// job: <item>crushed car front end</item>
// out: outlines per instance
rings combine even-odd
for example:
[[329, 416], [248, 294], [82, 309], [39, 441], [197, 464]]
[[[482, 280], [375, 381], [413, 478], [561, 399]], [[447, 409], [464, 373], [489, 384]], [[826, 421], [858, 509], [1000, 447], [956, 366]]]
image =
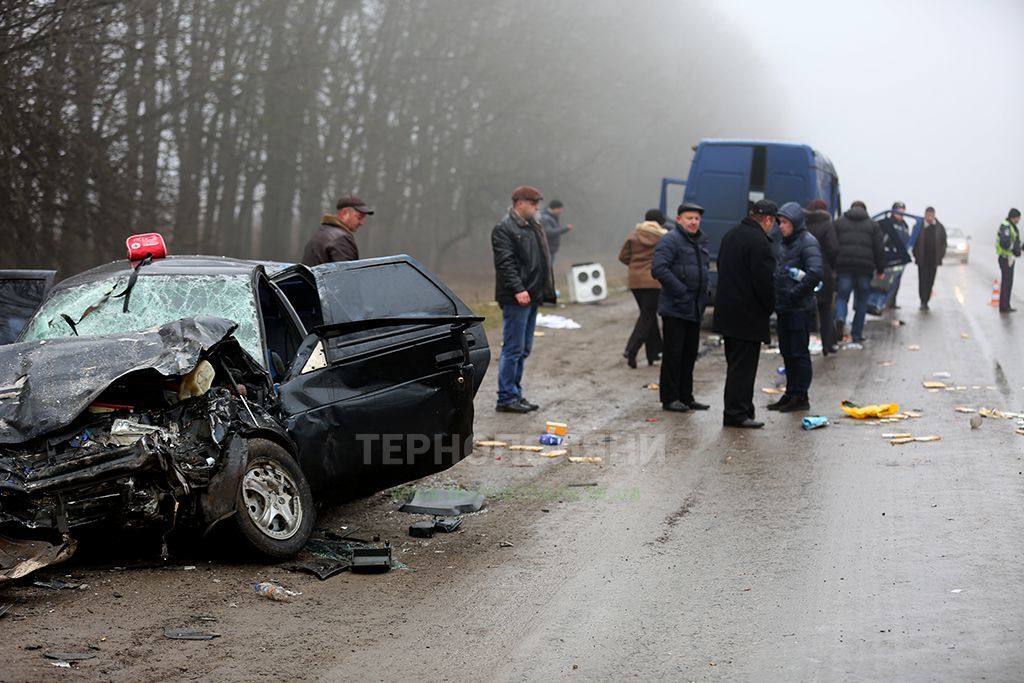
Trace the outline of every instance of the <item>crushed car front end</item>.
[[[272, 390], [264, 373], [230, 336], [235, 324], [220, 318], [187, 319], [132, 335], [114, 335], [27, 342], [0, 349], [0, 367], [6, 387], [0, 388], [0, 580], [16, 578], [47, 563], [17, 544], [34, 541], [33, 550], [60, 562], [73, 552], [76, 530], [95, 523], [126, 528], [158, 528], [165, 534], [175, 528], [189, 528], [200, 532], [235, 514], [251, 440], [257, 438], [295, 450], [286, 433], [264, 408]], [[48, 396], [55, 386], [64, 389], [58, 400]]]

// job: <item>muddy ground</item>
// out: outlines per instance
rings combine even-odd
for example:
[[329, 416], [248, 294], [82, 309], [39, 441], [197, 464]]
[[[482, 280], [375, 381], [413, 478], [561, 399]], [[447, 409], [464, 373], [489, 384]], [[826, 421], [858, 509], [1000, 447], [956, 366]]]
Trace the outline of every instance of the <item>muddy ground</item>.
[[[408, 524], [423, 517], [397, 512], [405, 492], [387, 492], [320, 512], [319, 527], [389, 540], [405, 568], [378, 575], [343, 573], [325, 581], [278, 566], [232, 563], [215, 550], [177, 554], [164, 564], [146, 539], [91, 542], [73, 561], [34, 576], [88, 586], [64, 591], [23, 584], [0, 590], [0, 604], [14, 603], [0, 620], [2, 681], [317, 680], [615, 679], [726, 680], [1021, 680], [1024, 676], [1024, 572], [1024, 440], [1011, 420], [988, 420], [976, 431], [956, 406], [1023, 409], [1019, 322], [988, 307], [993, 267], [977, 263], [941, 269], [931, 313], [917, 312], [913, 269], [903, 285], [903, 311], [869, 323], [867, 347], [816, 360], [811, 412], [831, 417], [832, 427], [805, 433], [799, 415], [759, 414], [769, 422], [762, 432], [722, 430], [720, 410], [724, 360], [720, 346], [706, 345], [696, 375], [697, 397], [713, 405], [707, 414], [665, 414], [647, 384], [658, 381], [658, 367], [628, 369], [620, 355], [636, 310], [631, 297], [621, 292], [601, 304], [553, 310], [581, 323], [581, 330], [544, 330], [528, 363], [525, 389], [543, 409], [526, 417], [493, 412], [499, 340], [491, 330], [494, 363], [477, 398], [477, 438], [532, 445], [548, 419], [569, 422], [571, 454], [602, 457], [599, 465], [487, 447], [425, 484], [476, 489], [487, 493], [487, 509], [467, 517], [458, 533], [410, 539]], [[896, 425], [866, 425], [843, 417], [837, 404], [846, 397], [866, 403], [895, 401], [924, 415]], [[251, 586], [262, 579], [275, 581], [302, 594], [286, 604], [256, 596]], [[165, 639], [167, 625], [196, 627], [221, 634], [209, 642]], [[892, 447], [880, 434], [906, 430], [943, 439]], [[758, 388], [773, 387], [779, 356], [763, 353]], [[83, 652], [95, 657], [57, 669], [46, 652]], [[929, 392], [921, 384], [944, 371], [952, 391]], [[773, 399], [758, 391], [759, 407]]]

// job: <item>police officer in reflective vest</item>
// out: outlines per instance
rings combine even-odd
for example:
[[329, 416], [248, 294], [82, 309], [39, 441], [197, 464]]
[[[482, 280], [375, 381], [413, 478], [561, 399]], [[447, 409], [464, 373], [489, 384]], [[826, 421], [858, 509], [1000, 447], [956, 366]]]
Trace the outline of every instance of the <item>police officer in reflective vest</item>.
[[1013, 282], [1015, 259], [1021, 256], [1021, 246], [1019, 225], [1021, 213], [1017, 208], [1011, 208], [1007, 218], [1000, 224], [997, 235], [996, 248], [1001, 275], [1001, 281], [999, 309], [1002, 314], [1017, 311], [1010, 305]]

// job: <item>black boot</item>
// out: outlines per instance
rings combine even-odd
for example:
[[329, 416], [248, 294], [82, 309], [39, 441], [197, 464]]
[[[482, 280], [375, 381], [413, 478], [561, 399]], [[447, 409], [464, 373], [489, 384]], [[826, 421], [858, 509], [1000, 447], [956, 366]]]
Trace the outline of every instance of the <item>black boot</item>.
[[782, 413], [801, 411], [806, 411], [810, 409], [809, 400], [807, 396], [793, 396], [791, 400], [777, 410]]
[[780, 410], [791, 402], [792, 398], [789, 394], [784, 394], [781, 398], [774, 402], [767, 405], [766, 408], [772, 411], [776, 411]]

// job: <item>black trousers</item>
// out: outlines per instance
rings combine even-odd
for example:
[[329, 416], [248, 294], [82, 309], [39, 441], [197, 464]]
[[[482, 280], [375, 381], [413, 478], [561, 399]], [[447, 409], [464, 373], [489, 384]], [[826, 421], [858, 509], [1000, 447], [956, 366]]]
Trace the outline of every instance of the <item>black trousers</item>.
[[639, 314], [630, 337], [626, 346], [626, 353], [633, 357], [637, 355], [641, 346], [646, 346], [646, 356], [648, 361], [657, 360], [662, 351], [662, 339], [659, 327], [657, 311], [660, 290], [649, 288], [631, 289], [639, 309]]
[[1011, 308], [1011, 299], [1014, 275], [1015, 262], [1012, 266], [1006, 257], [1000, 256], [998, 259], [1001, 275], [1000, 283], [1000, 291], [999, 310], [1006, 312]]
[[922, 305], [928, 305], [936, 277], [937, 269], [937, 264], [922, 263], [918, 263], [919, 279], [919, 292], [920, 300]]
[[724, 395], [724, 407], [723, 422], [728, 423], [739, 423], [746, 419], [756, 417], [753, 403], [754, 387], [759, 359], [761, 342], [725, 337], [724, 341], [727, 370]]
[[786, 372], [786, 394], [792, 397], [807, 397], [813, 374], [809, 345], [810, 330], [814, 313], [810, 311], [777, 311], [777, 331], [779, 346]]
[[664, 344], [660, 376], [660, 397], [663, 404], [678, 400], [687, 404], [693, 402], [693, 371], [699, 348], [700, 323], [673, 317], [663, 316]]

